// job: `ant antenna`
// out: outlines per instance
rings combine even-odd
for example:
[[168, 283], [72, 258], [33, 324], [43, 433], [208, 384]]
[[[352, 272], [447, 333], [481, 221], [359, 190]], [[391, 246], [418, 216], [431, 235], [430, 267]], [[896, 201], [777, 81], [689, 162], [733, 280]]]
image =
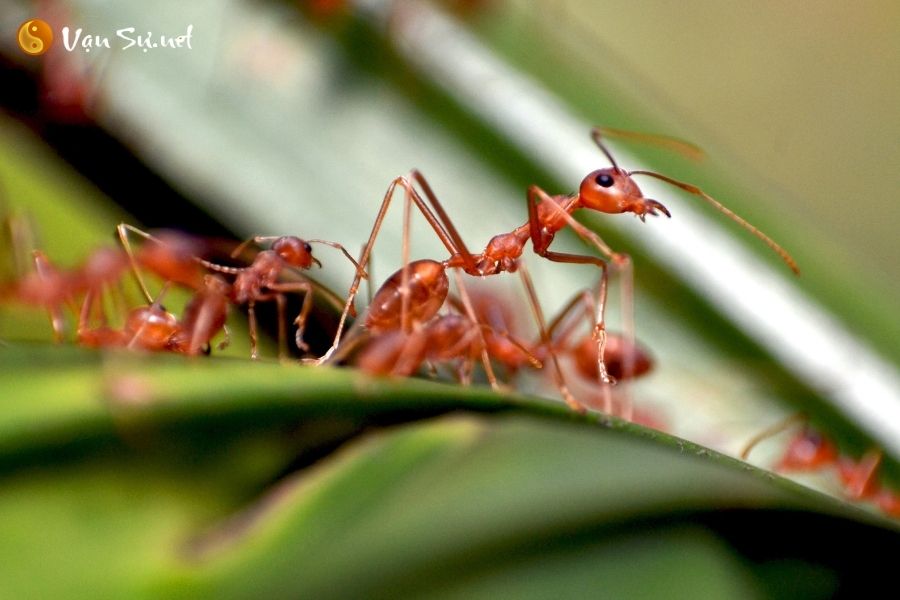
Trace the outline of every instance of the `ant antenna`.
[[[318, 239], [305, 240], [310, 243], [318, 243], [330, 246], [341, 251], [344, 255], [354, 266], [363, 279], [368, 279], [368, 275], [365, 269], [362, 268], [357, 260], [353, 258], [351, 254], [347, 251], [345, 247], [339, 243], [327, 240]], [[321, 268], [321, 263], [313, 257], [313, 259]]]
[[761, 442], [787, 430], [799, 422], [807, 422], [808, 418], [806, 414], [802, 413], [796, 413], [772, 425], [753, 436], [744, 446], [739, 455], [742, 460], [748, 460], [751, 451]]
[[594, 127], [591, 131], [591, 137], [595, 143], [608, 159], [616, 171], [622, 171], [618, 165], [610, 152], [603, 143], [602, 140], [605, 134], [606, 129], [599, 127]]
[[635, 132], [620, 129], [605, 127], [595, 127], [592, 134], [598, 136], [594, 138], [597, 142], [597, 137], [602, 136], [636, 141], [654, 145], [677, 153], [691, 160], [700, 161], [706, 158], [706, 154], [699, 146], [681, 139], [664, 135]]
[[629, 175], [646, 175], [664, 181], [689, 193], [700, 197], [747, 230], [759, 239], [780, 256], [796, 276], [800, 274], [799, 267], [791, 255], [781, 246], [757, 228], [712, 197], [704, 192], [698, 187], [655, 172], [642, 170], [636, 170], [629, 173]]

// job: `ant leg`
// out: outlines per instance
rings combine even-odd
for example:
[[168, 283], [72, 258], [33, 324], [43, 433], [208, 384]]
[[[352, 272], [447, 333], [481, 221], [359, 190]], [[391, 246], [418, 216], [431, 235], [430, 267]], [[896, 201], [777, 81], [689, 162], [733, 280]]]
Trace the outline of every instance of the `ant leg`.
[[[59, 304], [52, 306], [48, 306], [48, 311], [54, 335], [54, 341], [57, 343], [62, 343], [64, 338], [65, 328], [65, 323], [63, 314]], [[40, 279], [46, 280], [52, 269], [50, 262], [47, 256], [39, 250], [34, 250], [32, 254], [34, 262], [35, 269]]]
[[[603, 315], [602, 308], [597, 309], [594, 299], [589, 291], [584, 290], [575, 295], [563, 308], [551, 323], [548, 329], [548, 333], [554, 348], [558, 351], [563, 348], [577, 327], [577, 321], [573, 320], [566, 324], [558, 336], [554, 335], [557, 328], [561, 327], [569, 316], [576, 308], [580, 308], [587, 320], [588, 325], [594, 333], [595, 337], [599, 336], [598, 343], [598, 377], [604, 413], [612, 414], [613, 406], [610, 384], [614, 382], [607, 372], [604, 360], [600, 358], [605, 356], [606, 335], [605, 326], [602, 321]], [[605, 290], [604, 284], [598, 292]], [[604, 376], [608, 379], [609, 383], [604, 382]]]
[[554, 262], [573, 264], [593, 264], [601, 269], [601, 277], [598, 287], [597, 313], [594, 328], [594, 334], [598, 342], [598, 364], [600, 381], [605, 384], [612, 384], [616, 382], [608, 374], [603, 359], [606, 339], [605, 318], [605, 312], [607, 281], [607, 263], [599, 258], [581, 255], [545, 251], [542, 256]]
[[854, 462], [849, 458], [849, 464], [839, 466], [845, 489], [845, 495], [854, 500], [862, 500], [870, 497], [876, 493], [878, 488], [878, 483], [875, 477], [883, 456], [882, 451], [874, 449], [866, 452], [858, 462]]
[[222, 351], [230, 345], [231, 341], [231, 332], [227, 325], [223, 325], [223, 338], [221, 342], [217, 346], [217, 350]]
[[[367, 305], [371, 304], [373, 299], [374, 291], [373, 283], [374, 275], [372, 260], [370, 257], [367, 271], [369, 276], [367, 279], [366, 284]], [[361, 256], [364, 249], [364, 245], [361, 251]]]
[[796, 423], [807, 421], [807, 416], [802, 413], [796, 413], [770, 426], [756, 434], [746, 443], [739, 454], [739, 456], [742, 460], [747, 461], [752, 450], [760, 443], [776, 435], [793, 427]]
[[[594, 301], [589, 291], [583, 290], [575, 294], [557, 314], [548, 326], [548, 332], [556, 347], [564, 346], [574, 332], [575, 328], [577, 324], [574, 320], [570, 323], [565, 323], [565, 327], [563, 327], [565, 321], [572, 313], [575, 309], [580, 307], [591, 328], [596, 324], [592, 317], [595, 311], [594, 305]], [[556, 334], [557, 329], [562, 329], [561, 333]]]
[[[366, 269], [370, 254], [387, 212], [395, 189], [402, 178], [396, 178], [390, 184], [382, 201], [367, 242], [364, 246], [359, 261], [360, 269]], [[347, 318], [354, 306], [354, 301], [362, 279], [361, 270], [357, 270], [347, 295], [332, 345], [324, 355], [318, 359], [317, 364], [321, 364], [329, 359], [339, 346]]]
[[88, 289], [85, 294], [81, 309], [79, 313], [78, 323], [76, 329], [76, 336], [80, 343], [83, 335], [89, 330], [90, 315], [93, 299], [94, 289]]
[[249, 333], [251, 349], [251, 360], [258, 360], [259, 356], [258, 352], [257, 329], [257, 321], [255, 313], [255, 300], [248, 300], [248, 311]]
[[403, 186], [407, 191], [407, 197], [412, 200], [436, 234], [451, 254], [457, 253], [456, 246], [439, 221], [428, 207], [405, 177], [396, 177], [390, 184], [384, 196], [371, 231], [359, 261], [359, 267], [351, 284], [331, 348], [317, 361], [317, 365], [327, 360], [334, 352], [339, 344], [347, 318], [350, 313], [375, 241], [380, 230], [397, 186]]
[[[293, 322], [297, 329], [295, 336], [295, 343], [298, 349], [304, 352], [309, 350], [308, 345], [303, 341], [303, 337], [307, 320], [313, 306], [313, 288], [311, 282], [294, 282], [292, 283], [279, 283], [268, 286], [268, 289], [279, 292], [278, 296], [282, 296], [285, 293], [303, 293], [304, 297], [300, 312]], [[279, 326], [280, 336], [283, 329], [283, 315], [280, 315], [280, 322]]]
[[603, 352], [606, 337], [604, 316], [605, 310], [607, 271], [608, 264], [604, 260], [594, 257], [553, 252], [545, 249], [541, 233], [541, 225], [538, 217], [536, 200], [548, 204], [555, 209], [557, 215], [563, 218], [582, 239], [593, 245], [603, 254], [607, 255], [617, 267], [630, 263], [630, 258], [626, 255], [613, 252], [599, 236], [576, 221], [567, 211], [562, 208], [545, 192], [533, 184], [528, 190], [529, 221], [532, 241], [535, 252], [551, 261], [578, 264], [594, 264], [602, 269], [596, 330], [598, 341], [598, 357], [601, 382], [607, 384], [614, 383], [607, 373], [603, 359]]
[[[627, 348], [636, 348], [634, 317], [634, 274], [632, 261], [628, 258], [619, 265], [620, 277], [620, 308], [622, 319], [622, 331]], [[630, 422], [633, 416], [632, 377], [634, 370], [634, 352], [628, 350], [625, 354], [622, 364], [622, 377], [623, 383], [621, 392], [622, 404], [622, 417]]]
[[157, 243], [161, 243], [157, 238], [135, 227], [125, 223], [120, 223], [116, 228], [120, 242], [128, 258], [133, 273], [141, 291], [149, 305], [154, 301], [148, 290], [140, 273], [139, 268], [129, 241], [128, 233], [131, 232], [140, 236], [147, 240]]
[[278, 350], [279, 360], [283, 361], [287, 360], [288, 351], [287, 346], [286, 317], [285, 315], [286, 311], [285, 307], [286, 301], [284, 294], [277, 292], [274, 296], [277, 305], [278, 325]]
[[411, 214], [410, 186], [408, 187], [404, 195], [404, 203], [401, 246], [401, 264], [402, 264], [400, 292], [401, 296], [401, 319], [400, 317], [401, 331], [405, 334], [411, 333], [411, 326], [409, 310], [409, 305], [410, 295], [409, 291], [410, 269], [410, 252], [409, 245]]
[[[487, 344], [482, 331], [481, 327], [476, 327], [477, 334], [481, 345], [481, 356], [486, 375], [491, 386], [495, 391], [500, 389], [496, 376], [493, 370], [487, 350]], [[460, 299], [465, 309], [466, 315], [474, 325], [478, 326], [478, 320], [469, 295], [463, 282], [462, 278], [457, 269], [453, 269], [454, 276], [460, 296]]]
[[438, 199], [424, 175], [417, 169], [413, 169], [410, 173], [410, 178], [414, 181], [419, 184], [450, 239], [454, 248], [451, 252], [460, 255], [464, 263], [467, 272], [473, 273], [477, 270], [474, 258], [468, 249], [454, 224]]
[[568, 389], [561, 369], [556, 351], [552, 346], [549, 334], [545, 323], [545, 319], [531, 278], [525, 265], [521, 263], [518, 270], [533, 313], [538, 325], [541, 338], [548, 350], [553, 366], [554, 377], [558, 388], [566, 404], [573, 410], [580, 413], [586, 413], [586, 408], [577, 401]]
[[600, 382], [602, 398], [605, 412], [612, 413], [612, 396], [610, 387], [617, 382], [608, 374], [605, 364], [605, 350], [607, 339], [607, 335], [605, 323], [605, 316], [608, 282], [608, 271], [604, 265], [598, 285], [596, 311], [596, 324], [594, 330], [594, 334], [598, 347], [598, 377]]

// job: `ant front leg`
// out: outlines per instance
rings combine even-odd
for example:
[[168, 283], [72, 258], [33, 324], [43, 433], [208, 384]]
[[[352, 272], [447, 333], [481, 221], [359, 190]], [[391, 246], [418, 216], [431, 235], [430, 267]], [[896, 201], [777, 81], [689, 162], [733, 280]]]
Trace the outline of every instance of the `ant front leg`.
[[605, 315], [608, 272], [608, 264], [605, 260], [592, 256], [553, 252], [547, 249], [553, 237], [544, 233], [544, 226], [538, 213], [538, 204], [543, 203], [553, 208], [553, 216], [561, 218], [585, 241], [619, 265], [630, 264], [630, 257], [613, 252], [610, 248], [599, 236], [576, 221], [565, 208], [561, 207], [555, 200], [539, 187], [533, 185], [528, 188], [527, 200], [529, 215], [530, 234], [534, 251], [541, 256], [555, 262], [574, 264], [593, 264], [602, 270], [598, 293], [595, 331], [598, 347], [598, 372], [601, 385], [603, 385], [604, 406], [607, 412], [612, 408], [611, 392], [604, 386], [616, 383], [608, 374], [604, 360], [604, 354], [606, 342]]

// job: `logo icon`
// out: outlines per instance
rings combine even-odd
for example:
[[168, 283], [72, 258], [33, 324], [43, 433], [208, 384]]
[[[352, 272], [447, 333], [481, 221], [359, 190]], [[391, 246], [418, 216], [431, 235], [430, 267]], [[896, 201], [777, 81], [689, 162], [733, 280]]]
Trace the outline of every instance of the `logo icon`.
[[19, 27], [17, 37], [19, 46], [24, 53], [34, 56], [37, 56], [45, 53], [50, 47], [53, 41], [53, 33], [49, 24], [43, 20], [37, 19], [32, 19], [25, 22]]

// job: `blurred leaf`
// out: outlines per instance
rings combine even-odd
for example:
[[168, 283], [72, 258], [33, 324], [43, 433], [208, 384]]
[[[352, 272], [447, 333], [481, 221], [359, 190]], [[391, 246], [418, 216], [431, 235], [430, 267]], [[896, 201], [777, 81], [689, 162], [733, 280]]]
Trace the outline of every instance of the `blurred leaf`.
[[[7, 391], [0, 403], [0, 595], [271, 597], [487, 595], [502, 588], [537, 597], [549, 590], [608, 590], [612, 598], [661, 592], [669, 597], [753, 597], [780, 577], [817, 572], [825, 589], [881, 555], [884, 543], [899, 547], [896, 529], [875, 516], [680, 439], [597, 415], [577, 416], [560, 405], [416, 380], [373, 379], [350, 371], [220, 359], [190, 361], [45, 348], [10, 348], [0, 351], [0, 386]], [[824, 530], [840, 534], [825, 552], [810, 533]], [[758, 522], [778, 523], [759, 545]]]

